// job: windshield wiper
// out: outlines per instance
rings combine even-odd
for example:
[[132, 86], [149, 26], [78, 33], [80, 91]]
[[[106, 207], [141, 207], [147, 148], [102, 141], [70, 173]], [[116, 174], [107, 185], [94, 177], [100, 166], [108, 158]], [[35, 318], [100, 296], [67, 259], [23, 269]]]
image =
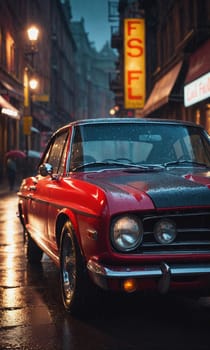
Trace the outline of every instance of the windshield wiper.
[[144, 171], [148, 172], [155, 171], [159, 171], [164, 169], [166, 168], [162, 165], [158, 164], [151, 164], [143, 165], [133, 164], [135, 165], [129, 165], [131, 166], [124, 170], [126, 172], [137, 172], [142, 171], [140, 172]]
[[[104, 161], [106, 162], [101, 161], [98, 161], [94, 162], [90, 162], [78, 165], [78, 166], [72, 169], [73, 173], [74, 172], [78, 170], [82, 169], [86, 167], [90, 167], [105, 166], [116, 166], [128, 168], [133, 168], [141, 170], [146, 170], [156, 168], [156, 166], [136, 165], [138, 164], [125, 163], [116, 161]], [[163, 167], [161, 166], [160, 166], [161, 168]], [[158, 167], [159, 169], [159, 166]]]
[[166, 167], [176, 165], [191, 164], [193, 166], [195, 166], [209, 168], [209, 166], [208, 165], [204, 163], [191, 160], [176, 160], [178, 161], [173, 161], [167, 162], [163, 164], [165, 168]]

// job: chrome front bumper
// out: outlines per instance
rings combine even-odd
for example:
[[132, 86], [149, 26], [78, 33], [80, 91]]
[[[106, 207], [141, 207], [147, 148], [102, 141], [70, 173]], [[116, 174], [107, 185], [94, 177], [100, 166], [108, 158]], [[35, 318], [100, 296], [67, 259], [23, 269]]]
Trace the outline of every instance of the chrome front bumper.
[[159, 265], [147, 266], [134, 266], [130, 267], [120, 266], [108, 266], [102, 265], [92, 260], [89, 260], [87, 266], [88, 269], [91, 276], [96, 283], [103, 288], [106, 288], [106, 279], [128, 279], [132, 278], [136, 279], [153, 278], [159, 278], [158, 288], [161, 293], [166, 293], [169, 288], [170, 284], [171, 278], [176, 277], [189, 277], [205, 275], [210, 274], [210, 264], [205, 263], [199, 264], [174, 264], [170, 265], [164, 262]]

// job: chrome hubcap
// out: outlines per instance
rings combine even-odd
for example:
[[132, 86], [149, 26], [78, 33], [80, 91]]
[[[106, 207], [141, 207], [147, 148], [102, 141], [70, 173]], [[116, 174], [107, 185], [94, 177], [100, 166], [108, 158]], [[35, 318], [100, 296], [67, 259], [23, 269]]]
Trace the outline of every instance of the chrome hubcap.
[[63, 272], [62, 270], [63, 282], [63, 286], [65, 297], [67, 300], [71, 300], [72, 296], [74, 292], [76, 281], [76, 264], [75, 249], [69, 234], [70, 233], [66, 233], [63, 242], [62, 263]]

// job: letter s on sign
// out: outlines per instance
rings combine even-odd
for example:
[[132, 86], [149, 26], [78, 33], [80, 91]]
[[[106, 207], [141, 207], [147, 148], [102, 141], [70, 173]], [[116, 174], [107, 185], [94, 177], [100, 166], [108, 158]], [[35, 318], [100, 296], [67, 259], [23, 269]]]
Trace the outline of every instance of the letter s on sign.
[[[128, 52], [128, 56], [133, 57], [139, 57], [143, 55], [143, 46], [141, 46], [142, 42], [142, 40], [137, 38], [133, 38], [133, 39], [128, 40], [127, 45], [131, 50], [132, 48], [132, 51]], [[138, 50], [136, 51], [134, 53], [134, 50]]]

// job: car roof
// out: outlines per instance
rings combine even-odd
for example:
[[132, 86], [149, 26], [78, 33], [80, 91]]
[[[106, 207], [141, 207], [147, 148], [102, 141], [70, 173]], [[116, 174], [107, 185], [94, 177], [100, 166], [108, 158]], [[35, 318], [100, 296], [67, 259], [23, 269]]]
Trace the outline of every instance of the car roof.
[[56, 134], [61, 131], [69, 128], [70, 127], [95, 124], [115, 124], [119, 123], [126, 124], [132, 123], [130, 124], [146, 124], [144, 123], [153, 124], [160, 124], [177, 125], [190, 126], [194, 126], [199, 127], [203, 129], [202, 126], [201, 126], [189, 121], [178, 120], [172, 119], [150, 118], [129, 118], [120, 117], [116, 118], [95, 118], [85, 119], [74, 121], [58, 129], [54, 134]]

